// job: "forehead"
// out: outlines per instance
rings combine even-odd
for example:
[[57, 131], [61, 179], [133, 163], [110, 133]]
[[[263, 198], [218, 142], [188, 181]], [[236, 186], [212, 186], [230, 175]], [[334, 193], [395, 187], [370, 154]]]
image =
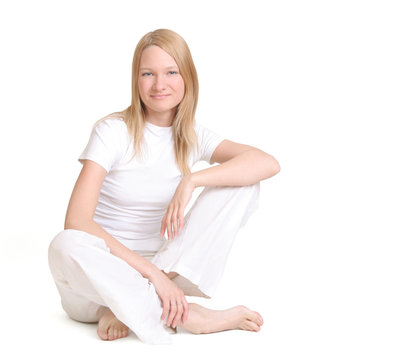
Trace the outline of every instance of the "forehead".
[[152, 45], [143, 50], [140, 61], [140, 68], [146, 67], [147, 68], [160, 68], [177, 67], [177, 64], [173, 57], [157, 45]]

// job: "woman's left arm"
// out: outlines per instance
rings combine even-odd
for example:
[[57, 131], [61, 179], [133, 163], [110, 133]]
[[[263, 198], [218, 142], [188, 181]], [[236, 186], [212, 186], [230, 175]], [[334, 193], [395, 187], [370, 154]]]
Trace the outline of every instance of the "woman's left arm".
[[281, 170], [278, 162], [273, 156], [268, 154], [257, 148], [247, 145], [236, 143], [229, 140], [224, 140], [218, 145], [213, 154], [210, 163], [219, 163], [219, 165], [195, 172], [189, 175], [191, 181], [195, 187], [206, 186], [241, 186], [250, 185], [274, 176]]
[[201, 186], [240, 186], [251, 185], [276, 175], [280, 170], [279, 164], [273, 156], [268, 154], [257, 148], [247, 145], [236, 143], [229, 140], [223, 140], [216, 148], [210, 160], [210, 164], [219, 163], [218, 165], [186, 175], [181, 180], [163, 218], [161, 226], [161, 235], [162, 237], [167, 229], [168, 239], [171, 240], [173, 236], [178, 234], [178, 230], [182, 228], [184, 217], [184, 211], [192, 196], [194, 189]]

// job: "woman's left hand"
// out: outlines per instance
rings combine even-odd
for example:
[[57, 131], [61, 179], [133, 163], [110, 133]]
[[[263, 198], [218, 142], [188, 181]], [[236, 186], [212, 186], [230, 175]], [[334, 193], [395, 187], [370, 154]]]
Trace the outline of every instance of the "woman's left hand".
[[168, 240], [172, 240], [174, 236], [178, 236], [178, 231], [183, 227], [184, 211], [186, 207], [192, 196], [195, 186], [191, 180], [191, 176], [187, 175], [188, 176], [183, 177], [179, 184], [171, 201], [168, 207], [165, 215], [162, 220], [160, 236], [163, 237], [166, 230], [167, 230]]

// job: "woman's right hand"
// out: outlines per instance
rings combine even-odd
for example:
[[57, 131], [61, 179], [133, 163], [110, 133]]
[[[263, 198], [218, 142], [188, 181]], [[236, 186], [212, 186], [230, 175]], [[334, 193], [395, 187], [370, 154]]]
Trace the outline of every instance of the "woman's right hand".
[[187, 321], [189, 309], [188, 304], [183, 291], [161, 271], [157, 269], [154, 274], [149, 280], [154, 284], [156, 291], [162, 302], [163, 311], [162, 313], [161, 320], [165, 319], [168, 314], [166, 325], [175, 328], [181, 320], [183, 324]]

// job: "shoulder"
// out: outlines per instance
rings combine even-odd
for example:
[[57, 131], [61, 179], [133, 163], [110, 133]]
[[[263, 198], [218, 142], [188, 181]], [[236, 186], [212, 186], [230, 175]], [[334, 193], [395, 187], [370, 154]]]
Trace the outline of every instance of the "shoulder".
[[122, 117], [118, 115], [112, 114], [102, 118], [95, 123], [93, 127], [93, 129], [110, 129], [116, 131], [120, 131], [127, 130], [127, 127], [125, 122], [124, 121], [123, 117]]
[[214, 151], [217, 147], [224, 139], [224, 137], [214, 131], [210, 129], [198, 122], [195, 123], [195, 128], [198, 140], [198, 151], [199, 151], [197, 160], [204, 160], [210, 162], [211, 157]]
[[130, 142], [127, 132], [127, 127], [123, 120], [118, 117], [107, 116], [97, 121], [94, 125], [86, 149], [80, 154], [79, 161], [87, 159], [96, 162], [106, 169], [107, 172], [120, 161], [126, 152]]
[[92, 132], [99, 136], [99, 137], [120, 139], [122, 141], [129, 138], [127, 126], [123, 118], [117, 115], [109, 115], [99, 120], [93, 125]]
[[199, 141], [202, 141], [219, 140], [220, 136], [218, 133], [200, 123], [201, 122], [195, 122], [195, 130]]
[[208, 128], [199, 122], [196, 121], [194, 126], [195, 130], [196, 133], [199, 138], [200, 139], [204, 137], [209, 133], [212, 133], [212, 131]]

